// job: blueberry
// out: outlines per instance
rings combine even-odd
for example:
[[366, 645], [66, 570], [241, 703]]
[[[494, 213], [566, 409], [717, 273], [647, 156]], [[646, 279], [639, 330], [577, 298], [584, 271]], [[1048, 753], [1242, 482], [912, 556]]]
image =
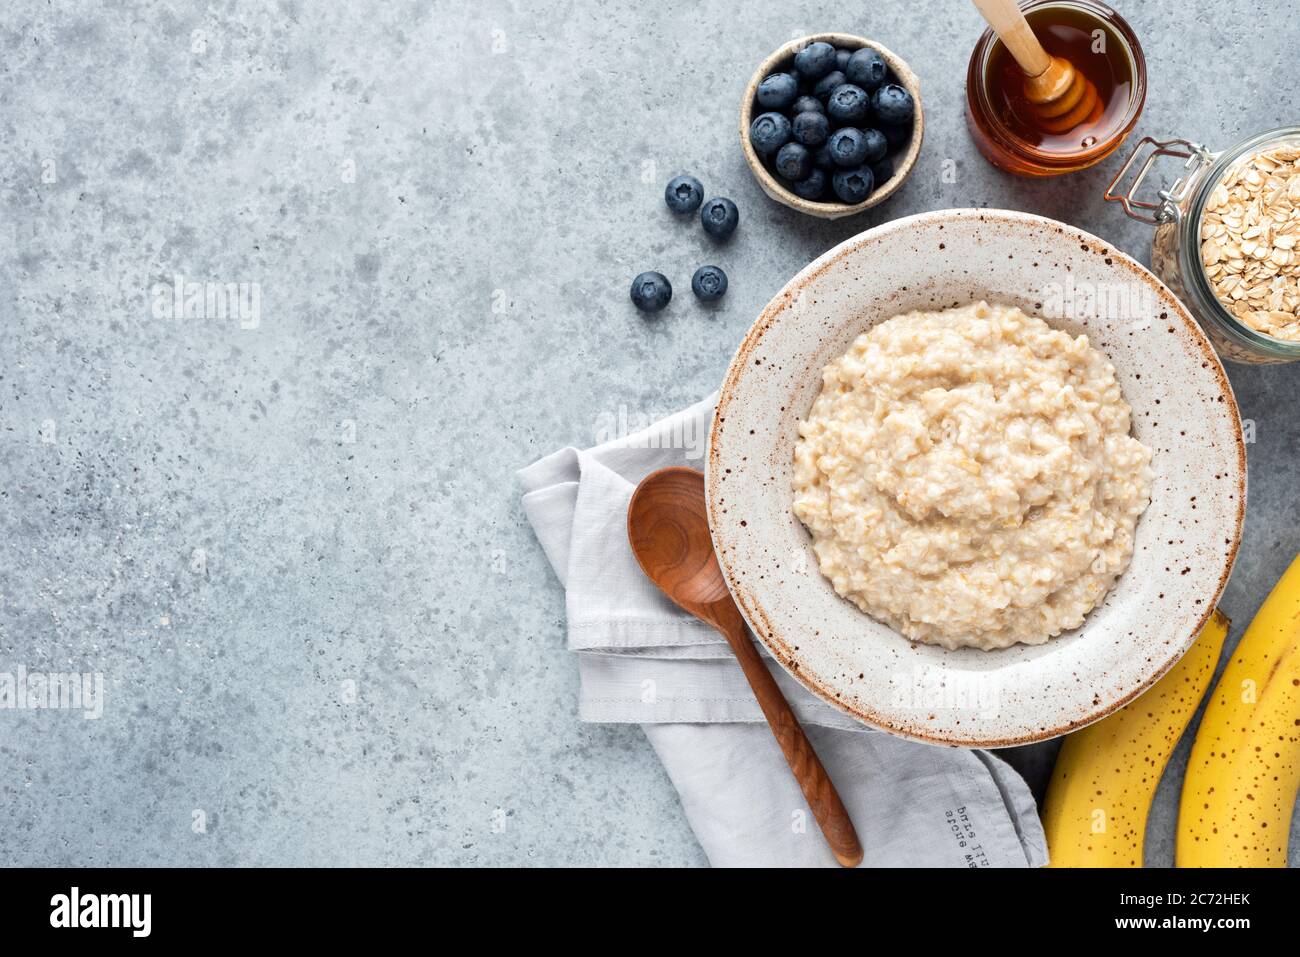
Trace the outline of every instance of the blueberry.
[[830, 133], [830, 122], [826, 116], [819, 112], [805, 112], [795, 115], [792, 125], [793, 137], [798, 143], [811, 147], [816, 147], [825, 143]]
[[813, 95], [824, 102], [828, 99], [834, 89], [846, 82], [845, 74], [835, 70], [817, 81], [813, 89]]
[[889, 72], [888, 67], [882, 56], [876, 50], [869, 48], [862, 48], [854, 52], [847, 65], [841, 67], [851, 83], [855, 84], [868, 92], [872, 92], [886, 82]]
[[791, 123], [787, 117], [778, 112], [769, 112], [759, 115], [750, 125], [750, 142], [758, 153], [766, 155], [774, 152], [791, 139]]
[[894, 176], [894, 166], [893, 159], [887, 156], [871, 164], [871, 171], [873, 175], [873, 180], [876, 185], [885, 185]]
[[835, 194], [844, 202], [848, 204], [857, 204], [868, 198], [873, 191], [874, 181], [870, 167], [860, 167], [855, 169], [841, 170], [835, 173], [832, 178], [832, 184]]
[[825, 113], [825, 108], [822, 102], [813, 96], [804, 95], [797, 98], [794, 102], [791, 108], [791, 113], [795, 115], [806, 112]]
[[914, 112], [914, 105], [912, 97], [905, 89], [895, 84], [886, 84], [875, 91], [872, 97], [872, 105], [878, 118], [883, 123], [899, 125], [911, 123]]
[[836, 53], [836, 62], [835, 69], [847, 73], [847, 68], [852, 56], [853, 51], [837, 48]]
[[674, 213], [690, 213], [699, 207], [703, 200], [702, 185], [698, 179], [688, 175], [682, 175], [676, 177], [669, 182], [665, 190], [665, 202]]
[[812, 154], [806, 147], [798, 143], [788, 143], [781, 148], [776, 157], [775, 166], [778, 173], [787, 179], [796, 182], [806, 179], [814, 168]]
[[836, 59], [836, 52], [834, 47], [829, 43], [818, 41], [808, 46], [794, 56], [794, 66], [804, 78], [814, 80], [825, 76], [835, 69]]
[[826, 172], [815, 168], [805, 180], [791, 184], [791, 190], [797, 195], [805, 199], [815, 201], [823, 199], [825, 195], [828, 179]]
[[890, 124], [880, 124], [879, 128], [885, 136], [890, 148], [898, 151], [910, 141], [912, 130], [911, 123], [901, 126]]
[[822, 146], [815, 151], [814, 156], [814, 164], [816, 168], [825, 171], [833, 171], [836, 167], [833, 155], [828, 144]]
[[630, 293], [632, 301], [639, 310], [652, 313], [663, 309], [671, 299], [672, 288], [667, 278], [658, 272], [648, 271], [640, 274], [633, 280]]
[[705, 265], [698, 268], [692, 277], [691, 288], [697, 298], [704, 302], [712, 302], [721, 298], [726, 292], [728, 285], [728, 280], [724, 271], [719, 267], [712, 265]]
[[735, 204], [730, 199], [721, 197], [708, 200], [701, 209], [701, 220], [704, 230], [711, 236], [719, 240], [728, 238], [735, 230], [738, 224], [738, 210]]
[[867, 139], [862, 130], [851, 127], [846, 127], [832, 133], [826, 145], [836, 166], [843, 168], [855, 168], [861, 166], [866, 160], [868, 149]]
[[878, 130], [869, 128], [862, 131], [866, 146], [866, 154], [864, 162], [870, 164], [876, 162], [885, 156], [888, 150], [888, 142], [883, 133]]
[[842, 84], [832, 91], [827, 102], [827, 111], [830, 117], [844, 124], [855, 124], [867, 117], [871, 104], [870, 96], [861, 88], [852, 84]]
[[756, 96], [758, 103], [765, 108], [771, 110], [784, 110], [793, 103], [798, 94], [798, 81], [792, 76], [786, 73], [775, 73], [765, 78], [758, 86]]

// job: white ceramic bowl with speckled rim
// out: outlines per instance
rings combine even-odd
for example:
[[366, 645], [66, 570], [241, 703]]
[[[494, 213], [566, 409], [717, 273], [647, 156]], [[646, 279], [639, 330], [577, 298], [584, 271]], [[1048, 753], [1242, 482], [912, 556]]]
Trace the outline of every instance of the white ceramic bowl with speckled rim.
[[[768, 305], [742, 342], [724, 381], [710, 436], [705, 482], [714, 543], [730, 588], [754, 633], [788, 671], [821, 698], [867, 724], [910, 738], [951, 745], [1001, 747], [1049, 739], [1101, 718], [1146, 690], [1181, 657], [1215, 607], [1235, 560], [1245, 510], [1246, 464], [1239, 412], [1222, 365], [1205, 336], [1178, 300], [1145, 268], [1096, 237], [1060, 222], [1017, 211], [966, 209], [926, 213], [886, 223], [837, 246], [802, 270]], [[1111, 360], [1133, 415], [1133, 434], [1154, 450], [1152, 502], [1138, 524], [1132, 565], [1082, 627], [1037, 646], [952, 651], [911, 642], [838, 596], [819, 571], [809, 535], [793, 514], [791, 481], [797, 426], [821, 388], [820, 370], [871, 325], [908, 310], [946, 308], [980, 300], [1016, 305], [1075, 335], [1082, 333]], [[1113, 310], [1122, 295], [1150, 310]]]

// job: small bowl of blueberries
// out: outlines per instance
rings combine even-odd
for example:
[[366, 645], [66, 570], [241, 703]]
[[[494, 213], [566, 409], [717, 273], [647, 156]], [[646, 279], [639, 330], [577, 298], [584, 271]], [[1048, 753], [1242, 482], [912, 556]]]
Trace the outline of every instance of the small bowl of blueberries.
[[740, 131], [747, 162], [767, 196], [792, 208], [820, 218], [836, 219], [860, 213], [884, 201], [898, 189], [913, 168], [920, 151], [924, 126], [918, 79], [901, 59], [876, 42], [848, 34], [824, 33], [787, 42], [760, 65], [746, 89], [741, 109]]

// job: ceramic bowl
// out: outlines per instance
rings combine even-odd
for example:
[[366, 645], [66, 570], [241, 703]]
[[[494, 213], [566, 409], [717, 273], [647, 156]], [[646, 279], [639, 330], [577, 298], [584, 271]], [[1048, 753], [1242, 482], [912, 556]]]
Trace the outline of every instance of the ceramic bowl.
[[[1220, 362], [1204, 334], [1176, 298], [1146, 269], [1102, 240], [1068, 225], [1020, 212], [969, 209], [931, 212], [890, 222], [846, 241], [801, 270], [768, 305], [743, 340], [724, 381], [710, 437], [706, 474], [709, 514], [716, 550], [733, 595], [756, 636], [788, 671], [816, 695], [865, 723], [910, 738], [953, 745], [999, 747], [1048, 739], [1101, 718], [1146, 690], [1182, 656], [1212, 612], [1232, 569], [1241, 533], [1246, 493], [1245, 453], [1238, 408]], [[1133, 434], [1154, 450], [1152, 502], [1138, 523], [1132, 564], [1081, 627], [1037, 646], [952, 651], [909, 641], [838, 596], [819, 571], [809, 536], [792, 512], [792, 456], [798, 426], [821, 388], [820, 370], [871, 325], [904, 311], [941, 309], [981, 299], [1020, 307], [1091, 343], [1109, 357], [1133, 414]]]
[[[899, 189], [914, 167], [921, 148], [924, 130], [924, 120], [919, 80], [902, 59], [880, 44], [866, 38], [840, 33], [820, 33], [793, 40], [779, 48], [760, 64], [746, 88], [740, 110], [740, 137], [747, 163], [764, 192], [771, 198], [795, 210], [824, 219], [839, 219], [865, 211], [883, 202]], [[873, 48], [882, 56], [899, 82], [911, 95], [915, 104], [912, 134], [907, 150], [896, 158], [894, 175], [861, 203], [849, 205], [838, 202], [820, 202], [805, 200], [784, 187], [764, 164], [750, 142], [749, 129], [756, 112], [755, 92], [762, 80], [793, 59], [795, 54], [815, 41], [824, 41], [845, 49]]]

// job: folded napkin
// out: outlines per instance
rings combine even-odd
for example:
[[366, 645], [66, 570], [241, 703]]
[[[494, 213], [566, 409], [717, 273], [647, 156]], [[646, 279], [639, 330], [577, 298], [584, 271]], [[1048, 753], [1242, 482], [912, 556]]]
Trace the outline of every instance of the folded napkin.
[[[566, 593], [567, 645], [576, 657], [581, 679], [580, 716], [586, 722], [640, 723], [679, 793], [687, 819], [713, 866], [837, 866], [727, 644], [715, 630], [675, 607], [640, 571], [626, 538], [626, 509], [637, 482], [651, 471], [674, 464], [702, 468], [706, 437], [716, 399], [710, 398], [628, 436], [610, 421], [611, 439], [588, 450], [562, 449], [520, 471], [525, 512]], [[865, 848], [864, 866], [1040, 866], [1046, 862], [1045, 841], [1032, 796], [1017, 772], [988, 751], [938, 747], [907, 741], [866, 727], [811, 695], [759, 647], [836, 785]]]

